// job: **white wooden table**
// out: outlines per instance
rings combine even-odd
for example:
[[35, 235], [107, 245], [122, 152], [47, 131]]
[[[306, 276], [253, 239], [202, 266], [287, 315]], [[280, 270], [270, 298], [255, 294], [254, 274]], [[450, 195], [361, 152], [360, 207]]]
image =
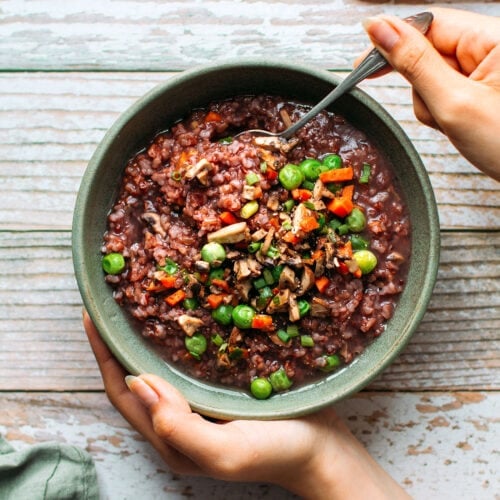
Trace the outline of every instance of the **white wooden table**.
[[[360, 23], [366, 16], [383, 12], [404, 16], [426, 9], [431, 2], [396, 3], [349, 0], [247, 0], [117, 1], [1, 0], [0, 13], [0, 433], [19, 449], [36, 442], [55, 440], [75, 444], [89, 451], [95, 460], [104, 499], [183, 499], [292, 498], [286, 491], [265, 484], [230, 484], [207, 479], [174, 476], [156, 457], [152, 450], [107, 402], [97, 368], [81, 326], [81, 302], [73, 274], [70, 243], [71, 220], [76, 193], [87, 162], [109, 125], [140, 95], [177, 72], [199, 64], [237, 57], [273, 57], [297, 61], [345, 73], [368, 42]], [[399, 120], [423, 158], [437, 197], [442, 230], [442, 254], [438, 279], [430, 307], [410, 344], [396, 362], [362, 393], [337, 405], [338, 411], [377, 460], [416, 498], [499, 498], [500, 334], [500, 185], [477, 172], [441, 135], [418, 124], [413, 116], [409, 87], [398, 75], [391, 75], [361, 85]], [[498, 2], [456, 2], [453, 6], [493, 15], [500, 15]]]

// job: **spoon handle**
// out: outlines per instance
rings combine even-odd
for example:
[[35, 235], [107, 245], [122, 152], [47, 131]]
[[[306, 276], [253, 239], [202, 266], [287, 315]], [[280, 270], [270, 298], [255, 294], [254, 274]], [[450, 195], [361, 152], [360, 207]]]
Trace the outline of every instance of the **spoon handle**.
[[[375, 47], [352, 72], [331, 92], [302, 117], [281, 134], [279, 135], [287, 139], [294, 135], [296, 131], [321, 111], [332, 103], [339, 97], [350, 90], [361, 81], [385, 67], [389, 65], [387, 61]], [[433, 14], [429, 12], [422, 12], [406, 18], [403, 20], [416, 28], [424, 34], [427, 32], [433, 19]]]

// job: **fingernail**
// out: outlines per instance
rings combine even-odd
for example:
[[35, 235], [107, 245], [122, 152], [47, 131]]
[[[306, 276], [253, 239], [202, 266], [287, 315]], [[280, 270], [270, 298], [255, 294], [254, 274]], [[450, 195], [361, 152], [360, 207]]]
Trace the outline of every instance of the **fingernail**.
[[159, 401], [159, 398], [156, 392], [145, 382], [139, 377], [131, 375], [127, 375], [125, 378], [125, 382], [132, 393], [148, 408]]
[[386, 51], [390, 51], [398, 41], [400, 37], [399, 33], [386, 21], [379, 17], [369, 17], [362, 22], [363, 26], [367, 33], [375, 44], [376, 44]]

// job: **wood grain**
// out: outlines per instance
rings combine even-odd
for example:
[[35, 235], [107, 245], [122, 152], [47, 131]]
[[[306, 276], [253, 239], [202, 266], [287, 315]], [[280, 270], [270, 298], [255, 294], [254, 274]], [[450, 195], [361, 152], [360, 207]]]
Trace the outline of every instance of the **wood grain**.
[[[155, 85], [172, 77], [175, 73], [45, 73], [0, 73], [0, 229], [18, 230], [35, 229], [69, 229], [78, 187], [87, 163], [99, 142], [120, 113]], [[440, 133], [418, 124], [413, 116], [409, 86], [397, 75], [389, 75], [381, 79], [365, 82], [362, 87], [373, 97], [381, 102], [403, 127], [420, 154], [428, 172], [436, 196], [441, 224], [444, 229], [500, 229], [500, 184], [481, 174], [468, 163]]]
[[[151, 0], [144, 2], [137, 0], [121, 0], [110, 2], [95, 0], [65, 2], [48, 0], [30, 1], [28, 9], [24, 0], [3, 0], [0, 15], [0, 69], [31, 70], [111, 70], [176, 70], [229, 58], [253, 57], [257, 58], [270, 57], [305, 62], [329, 69], [346, 69], [352, 67], [352, 61], [368, 46], [368, 39], [361, 26], [361, 21], [366, 17], [384, 12], [404, 17], [429, 8], [429, 2], [402, 2], [346, 0], [331, 2], [327, 0], [199, 0], [190, 2]], [[453, 6], [487, 14], [499, 14], [494, 1], [474, 2], [452, 2]], [[432, 4], [450, 6], [451, 1]]]
[[[394, 394], [365, 392], [337, 405], [336, 410], [375, 459], [415, 498], [453, 498], [449, 493], [459, 490], [463, 498], [494, 498], [500, 487], [497, 465], [500, 395], [496, 393], [404, 393]], [[124, 420], [111, 406], [102, 393], [49, 394], [45, 393], [12, 393], [3, 395], [0, 416], [0, 432], [18, 450], [46, 440], [69, 443], [87, 450], [95, 460], [103, 499], [115, 498], [124, 499], [134, 498], [139, 490], [144, 498], [165, 498], [179, 500], [189, 497], [206, 500], [246, 498], [269, 498], [280, 500], [297, 498], [279, 488], [265, 484], [229, 483], [203, 478], [176, 476], [160, 461], [153, 450]]]
[[[4, 232], [0, 241], [0, 317], [4, 319], [0, 323], [0, 390], [95, 390], [103, 387], [92, 355], [81, 326], [81, 301], [73, 274], [69, 231], [25, 232]], [[500, 390], [500, 363], [498, 355], [500, 344], [500, 233], [443, 233], [441, 260], [436, 287], [428, 311], [413, 338], [403, 353], [370, 387], [377, 390]]]

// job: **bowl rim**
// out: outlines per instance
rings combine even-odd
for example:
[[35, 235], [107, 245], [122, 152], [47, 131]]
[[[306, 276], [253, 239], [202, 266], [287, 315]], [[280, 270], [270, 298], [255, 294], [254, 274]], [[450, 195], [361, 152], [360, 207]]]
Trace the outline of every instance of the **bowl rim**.
[[[430, 300], [437, 275], [439, 260], [440, 234], [437, 206], [430, 180], [419, 155], [404, 131], [382, 106], [362, 90], [355, 88], [349, 93], [383, 121], [408, 154], [423, 193], [429, 230], [428, 235], [428, 260], [425, 264], [422, 286], [415, 305], [397, 338], [384, 353], [378, 356], [375, 368], [366, 360], [369, 350], [383, 339], [385, 332], [348, 366], [319, 381], [282, 394], [278, 394], [267, 400], [258, 401], [242, 391], [213, 386], [187, 376], [172, 366], [166, 366], [167, 372], [158, 373], [183, 392], [193, 410], [210, 417], [228, 419], [240, 418], [273, 419], [294, 417], [313, 412], [356, 393], [367, 385], [389, 365], [407, 344], [422, 318]], [[328, 71], [306, 65], [276, 60], [237, 59], [215, 64], [205, 64], [182, 72], [157, 85], [137, 100], [117, 118], [97, 147], [84, 173], [76, 200], [72, 228], [72, 249], [75, 274], [84, 305], [106, 344], [121, 364], [131, 373], [135, 375], [149, 371], [151, 361], [125, 353], [119, 341], [108, 327], [116, 318], [109, 314], [110, 300], [99, 301], [93, 295], [88, 277], [90, 264], [86, 250], [86, 234], [83, 222], [87, 213], [93, 185], [98, 182], [99, 170], [107, 150], [118, 138], [123, 127], [132, 120], [139, 110], [158, 99], [165, 93], [181, 86], [194, 78], [200, 78], [208, 71], [214, 72], [252, 67], [262, 70], [271, 68], [278, 71], [284, 69], [306, 74], [337, 86], [340, 79]], [[349, 369], [352, 374], [356, 367], [366, 369], [363, 377], [354, 376], [340, 387], [334, 387], [333, 381], [338, 381], [341, 374]], [[335, 397], [329, 396], [328, 388], [335, 388]], [[306, 402], [297, 408], [297, 397]], [[310, 393], [319, 387], [316, 397]]]

